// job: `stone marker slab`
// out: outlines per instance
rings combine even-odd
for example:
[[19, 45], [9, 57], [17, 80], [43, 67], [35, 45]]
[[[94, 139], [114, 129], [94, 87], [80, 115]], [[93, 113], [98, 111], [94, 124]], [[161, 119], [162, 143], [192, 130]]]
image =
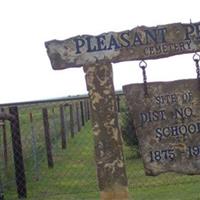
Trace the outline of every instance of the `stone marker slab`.
[[98, 61], [111, 62], [115, 63], [123, 61], [147, 59], [154, 59], [172, 56], [175, 55], [195, 52], [200, 50], [200, 22], [187, 24], [177, 23], [157, 26], [153, 27], [139, 26], [131, 30], [127, 30], [120, 32], [113, 32], [103, 33], [97, 36], [87, 35], [76, 36], [62, 41], [57, 40], [47, 41], [45, 44], [53, 69], [63, 69], [73, 67], [80, 67], [87, 64], [92, 64]]
[[144, 165], [146, 175], [157, 175], [164, 172], [176, 172], [186, 174], [200, 174], [200, 96], [199, 81], [192, 79], [181, 80], [170, 82], [158, 82], [148, 83], [148, 96], [144, 96], [143, 84], [137, 84], [127, 85], [123, 87], [124, 92], [127, 100], [129, 110], [133, 120], [134, 125], [136, 129], [136, 134], [139, 140], [139, 145]]

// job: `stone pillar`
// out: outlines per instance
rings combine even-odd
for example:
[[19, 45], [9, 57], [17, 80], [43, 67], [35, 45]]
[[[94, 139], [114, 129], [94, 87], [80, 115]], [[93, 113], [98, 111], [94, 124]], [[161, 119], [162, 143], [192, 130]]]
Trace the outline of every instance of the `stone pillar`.
[[89, 93], [91, 107], [92, 119], [95, 147], [95, 157], [97, 169], [97, 174], [101, 200], [128, 200], [128, 187], [123, 154], [121, 133], [119, 128], [118, 121], [117, 109], [115, 97], [115, 93], [113, 83], [113, 76], [112, 67], [111, 63], [98, 63], [88, 65], [84, 65], [84, 71], [86, 75], [86, 79], [87, 89]]

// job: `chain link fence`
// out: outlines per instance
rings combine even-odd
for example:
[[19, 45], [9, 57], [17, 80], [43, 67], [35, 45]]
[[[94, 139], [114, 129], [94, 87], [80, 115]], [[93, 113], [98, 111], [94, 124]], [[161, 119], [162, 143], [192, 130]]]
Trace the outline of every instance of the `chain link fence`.
[[[52, 101], [36, 102], [1, 105], [0, 124], [0, 200], [15, 200], [19, 199], [36, 200], [80, 200], [99, 199], [99, 194], [96, 176], [96, 171], [94, 157], [92, 130], [90, 120], [90, 112], [89, 101], [86, 95], [75, 98], [63, 99]], [[200, 194], [199, 190], [200, 184], [200, 176], [189, 176], [172, 173], [168, 173], [153, 177], [146, 176], [144, 173], [143, 164], [136, 146], [128, 144], [124, 141], [124, 152], [126, 163], [127, 174], [129, 183], [129, 189], [130, 199], [143, 200], [156, 200], [165, 199], [190, 200], [200, 199]], [[127, 112], [126, 105], [123, 95], [118, 95], [117, 100], [120, 120], [123, 116], [123, 113]]]

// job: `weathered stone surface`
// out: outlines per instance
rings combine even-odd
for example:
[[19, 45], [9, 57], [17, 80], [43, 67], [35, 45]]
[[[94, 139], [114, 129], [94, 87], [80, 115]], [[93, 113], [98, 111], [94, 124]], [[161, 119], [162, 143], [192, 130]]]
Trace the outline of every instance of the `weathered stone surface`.
[[113, 32], [105, 33], [95, 36], [87, 35], [77, 36], [63, 41], [53, 40], [45, 43], [52, 66], [55, 69], [61, 69], [73, 67], [79, 67], [87, 64], [91, 64], [97, 61], [105, 61], [114, 63], [123, 61], [147, 59], [154, 59], [192, 52], [200, 51], [200, 22], [196, 23], [184, 24], [179, 23], [149, 27], [141, 26], [133, 29], [120, 32]]
[[95, 146], [95, 155], [97, 170], [98, 181], [102, 200], [116, 200], [118, 199], [123, 200], [127, 200], [128, 198], [127, 178], [126, 176], [124, 160], [122, 146], [122, 141], [121, 134], [118, 123], [118, 118], [113, 81], [112, 65], [109, 63], [96, 63], [96, 64], [84, 66], [84, 70], [86, 74], [86, 81], [90, 99], [93, 129]]
[[[102, 200], [118, 200], [116, 199], [124, 200], [128, 198], [127, 179], [126, 175], [122, 150], [122, 142], [118, 124], [116, 104], [114, 92], [111, 63], [133, 60], [150, 59], [154, 59], [187, 53], [195, 52], [200, 50], [200, 22], [197, 23], [185, 24], [178, 23], [153, 27], [147, 27], [143, 26], [134, 28], [135, 29], [119, 32], [112, 32], [106, 33], [96, 36], [84, 35], [71, 38], [63, 41], [53, 40], [45, 43], [52, 67], [57, 70], [67, 68], [84, 66], [84, 70], [86, 74], [86, 80], [91, 102], [93, 127], [95, 143], [95, 148], [97, 168], [97, 172]], [[154, 171], [150, 167], [146, 167], [147, 174], [158, 174], [165, 170], [160, 163], [165, 163], [164, 161], [160, 162], [156, 162], [152, 161], [150, 166], [158, 166], [158, 171]], [[175, 153], [167, 150], [166, 158], [173, 160], [170, 162], [174, 164], [176, 149], [183, 144], [177, 141], [177, 146], [169, 147], [174, 149]], [[190, 153], [193, 159], [193, 151], [195, 146], [191, 146]], [[132, 102], [136, 105], [143, 102], [138, 102], [136, 97], [136, 102]], [[155, 137], [153, 140], [147, 142], [156, 143]], [[144, 123], [144, 128], [149, 123]], [[141, 133], [141, 138], [146, 136]], [[149, 153], [148, 151], [145, 157], [148, 157]], [[144, 104], [150, 100], [146, 99]], [[138, 86], [138, 90], [143, 89]], [[154, 118], [158, 117], [155, 113]], [[176, 158], [182, 158], [180, 155]], [[152, 108], [149, 104], [147, 107]], [[170, 170], [174, 170], [173, 166]], [[163, 146], [157, 146], [160, 148]], [[185, 164], [185, 159], [183, 159]]]
[[139, 142], [140, 149], [144, 164], [146, 175], [157, 175], [163, 172], [177, 172], [187, 174], [200, 174], [200, 98], [199, 81], [190, 79], [188, 80], [182, 80], [171, 82], [160, 82], [148, 83], [148, 96], [144, 96], [143, 88], [143, 84], [136, 84], [124, 86], [123, 90], [124, 90], [129, 108], [131, 113]]

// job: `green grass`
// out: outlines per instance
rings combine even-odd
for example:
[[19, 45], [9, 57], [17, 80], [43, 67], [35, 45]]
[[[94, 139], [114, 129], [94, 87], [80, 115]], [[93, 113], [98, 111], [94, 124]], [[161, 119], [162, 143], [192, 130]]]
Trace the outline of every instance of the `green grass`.
[[[28, 200], [94, 200], [99, 199], [99, 194], [96, 179], [96, 172], [94, 160], [93, 140], [90, 123], [87, 123], [80, 133], [76, 134], [74, 139], [69, 138], [67, 149], [62, 150], [60, 146], [60, 139], [58, 138], [53, 146], [54, 168], [48, 170], [45, 152], [40, 153], [40, 172], [39, 181], [35, 180], [33, 168], [33, 161], [29, 159], [25, 159], [25, 164], [27, 180]], [[127, 175], [129, 180], [129, 186], [130, 200], [196, 200], [200, 200], [200, 176], [187, 176], [171, 173], [163, 174], [156, 177], [149, 177], [144, 175], [143, 165], [141, 160], [133, 156], [134, 153], [129, 148], [125, 146], [124, 149], [126, 160]], [[17, 200], [15, 185], [14, 182], [5, 188], [5, 200]]]
[[134, 189], [135, 190], [130, 190], [131, 192], [132, 198], [138, 200], [161, 200], [200, 200], [200, 193], [199, 189], [200, 185], [199, 183], [186, 183], [188, 184], [169, 185], [162, 186], [158, 187], [140, 188]]
[[129, 190], [131, 199], [142, 200], [161, 200], [159, 199], [166, 200], [200, 200], [200, 176], [198, 175], [194, 176], [190, 176], [173, 173], [167, 173], [159, 175], [154, 177], [145, 175], [142, 162], [140, 159], [133, 159], [133, 153], [125, 146], [126, 163], [127, 167], [127, 174], [129, 181]]
[[[96, 172], [95, 165], [93, 157], [93, 142], [91, 132], [90, 124], [87, 124], [85, 128], [72, 139], [70, 137], [68, 145], [66, 150], [62, 150], [60, 146], [60, 139], [54, 147], [53, 151], [54, 163], [54, 169], [48, 169], [46, 159], [43, 155], [42, 161], [43, 160], [40, 164], [40, 177], [38, 182], [34, 178], [33, 169], [31, 166], [31, 162], [26, 162], [25, 164], [27, 180], [28, 200], [33, 200], [46, 199], [50, 200], [63, 199], [98, 199], [98, 191], [96, 183]], [[17, 198], [14, 185], [13, 183], [13, 187], [8, 189], [10, 190], [5, 192], [5, 200], [13, 200]]]

